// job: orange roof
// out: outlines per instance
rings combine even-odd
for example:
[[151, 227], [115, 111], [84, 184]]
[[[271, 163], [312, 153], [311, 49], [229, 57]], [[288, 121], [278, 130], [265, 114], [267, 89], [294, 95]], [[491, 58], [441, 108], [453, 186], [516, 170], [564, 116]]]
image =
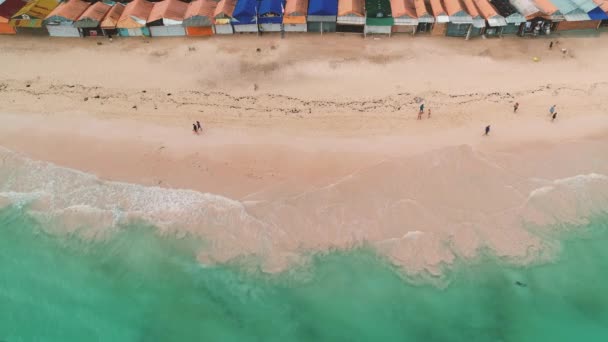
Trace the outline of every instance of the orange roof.
[[414, 0], [390, 0], [391, 11], [394, 18], [396, 18], [404, 16], [408, 16], [413, 18], [417, 18], [416, 9], [414, 4]]
[[204, 17], [213, 18], [218, 2], [215, 0], [194, 0], [189, 4], [186, 12], [184, 18], [190, 18], [196, 16], [200, 16]]
[[179, 0], [165, 0], [163, 1], [154, 3], [153, 9], [150, 13], [147, 21], [151, 22], [163, 19], [169, 19], [178, 21], [182, 21], [188, 9], [188, 4]]
[[364, 9], [364, 0], [339, 0], [338, 7], [338, 15], [343, 16], [350, 15], [365, 16]]
[[77, 20], [90, 19], [99, 22], [101, 22], [109, 11], [113, 8], [111, 5], [99, 1], [92, 5], [88, 8], [84, 12]]
[[557, 6], [556, 8], [550, 0], [534, 0], [534, 2], [539, 9], [544, 13], [548, 15], [551, 15], [558, 11]]
[[69, 0], [66, 2], [62, 3], [52, 11], [50, 13], [45, 19], [48, 19], [52, 17], [61, 17], [72, 21], [76, 21], [80, 16], [91, 4], [81, 0]]
[[425, 3], [425, 0], [414, 0], [414, 3], [416, 11], [417, 17], [421, 17], [425, 15], [429, 14], [429, 12]]
[[287, 0], [285, 7], [285, 17], [290, 16], [304, 16], [307, 14], [308, 4], [308, 0]]
[[453, 15], [459, 12], [464, 11], [464, 8], [460, 1], [461, 0], [444, 0], [443, 2], [448, 15], [452, 16]]
[[471, 17], [475, 18], [480, 16], [479, 12], [473, 1], [474, 0], [463, 0], [465, 8], [466, 8], [466, 12], [468, 12]]
[[487, 19], [493, 17], [498, 16], [498, 14], [496, 10], [488, 0], [474, 0], [474, 1], [482, 16]]
[[218, 4], [214, 13], [214, 18], [228, 17], [232, 17], [233, 12], [236, 5], [236, 0], [221, 0]]
[[118, 20], [116, 26], [120, 28], [133, 28], [144, 27], [147, 20], [154, 6], [154, 4], [145, 0], [134, 0], [127, 4], [122, 14]]
[[120, 3], [116, 3], [109, 11], [100, 25], [101, 28], [113, 28], [115, 27], [125, 8], [125, 5], [124, 5]]
[[600, 7], [601, 9], [608, 13], [608, 1], [604, 2], [600, 5]]
[[438, 16], [447, 14], [447, 12], [443, 6], [441, 0], [430, 0], [431, 6], [432, 11], [434, 16]]

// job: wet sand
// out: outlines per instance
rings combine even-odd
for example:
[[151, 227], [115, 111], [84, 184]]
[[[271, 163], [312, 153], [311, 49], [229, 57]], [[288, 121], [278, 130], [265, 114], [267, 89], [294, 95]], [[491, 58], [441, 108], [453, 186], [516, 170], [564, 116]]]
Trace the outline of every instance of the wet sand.
[[[521, 263], [552, 255], [554, 248], [543, 241], [541, 228], [559, 222], [576, 222], [608, 204], [607, 114], [608, 82], [600, 60], [606, 56], [605, 38], [559, 40], [571, 51], [568, 57], [546, 49], [544, 40], [508, 39], [469, 42], [401, 37], [376, 41], [345, 36], [320, 39], [298, 37], [282, 40], [275, 38], [231, 37], [226, 40], [117, 40], [97, 47], [94, 40], [62, 40], [2, 37], [0, 61], [12, 67], [0, 70], [0, 145], [20, 154], [4, 153], [4, 168], [19, 168], [24, 172], [0, 191], [29, 192], [39, 188], [49, 190], [43, 209], [56, 211], [55, 218], [83, 220], [73, 209], [82, 204], [111, 212], [117, 206], [136, 217], [156, 223], [168, 231], [191, 232], [211, 242], [199, 255], [202, 262], [226, 261], [245, 255], [261, 255], [268, 270], [279, 270], [308, 252], [370, 243], [408, 271], [438, 273], [442, 266], [458, 257], [473, 258], [484, 248]], [[28, 157], [100, 176], [98, 197], [74, 197], [52, 191], [86, 185], [73, 180], [52, 188], [23, 161]], [[154, 206], [145, 206], [124, 185], [107, 181], [137, 183], [152, 189], [138, 192], [155, 200]], [[203, 199], [171, 189], [190, 189], [222, 198]], [[433, 110], [431, 118], [415, 119], [420, 102]], [[194, 135], [190, 130], [195, 119], [204, 123], [204, 135]], [[552, 123], [547, 110], [551, 104], [558, 104], [558, 120]], [[190, 199], [192, 206], [164, 203], [177, 197]], [[481, 135], [486, 124], [493, 125], [489, 138]], [[517, 114], [511, 110], [515, 101], [521, 104]], [[539, 63], [532, 62], [533, 55], [542, 57]], [[36, 163], [38, 170], [51, 170]]]

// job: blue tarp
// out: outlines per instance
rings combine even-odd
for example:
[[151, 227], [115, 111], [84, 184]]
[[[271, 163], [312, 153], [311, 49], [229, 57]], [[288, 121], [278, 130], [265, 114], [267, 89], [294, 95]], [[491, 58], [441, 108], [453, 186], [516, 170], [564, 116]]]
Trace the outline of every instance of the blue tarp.
[[259, 10], [260, 19], [258, 19], [261, 24], [279, 24], [283, 22], [283, 8], [285, 8], [285, 0], [261, 0], [260, 3], [260, 12]]
[[282, 23], [283, 9], [285, 5], [284, 0], [261, 0], [260, 4], [259, 13], [260, 18], [259, 19], [259, 23]]
[[308, 15], [321, 16], [337, 16], [338, 8], [338, 0], [309, 0]]
[[238, 0], [234, 9], [232, 17], [234, 19], [232, 23], [236, 25], [255, 24], [256, 20], [256, 12], [257, 0]]
[[591, 19], [592, 20], [604, 20], [608, 19], [608, 15], [599, 7], [597, 7], [591, 11], [587, 13]]

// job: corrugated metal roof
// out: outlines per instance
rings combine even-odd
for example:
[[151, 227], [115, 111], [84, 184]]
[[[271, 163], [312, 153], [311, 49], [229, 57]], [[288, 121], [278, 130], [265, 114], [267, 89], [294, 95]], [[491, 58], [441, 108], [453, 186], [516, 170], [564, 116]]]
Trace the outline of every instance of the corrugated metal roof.
[[488, 0], [473, 0], [479, 11], [480, 15], [486, 19], [492, 18], [498, 16], [498, 13], [496, 9], [492, 6]]
[[594, 0], [572, 0], [572, 2], [585, 12], [589, 12], [598, 7], [599, 6], [592, 1]]
[[236, 4], [237, 0], [221, 0], [218, 4], [214, 13], [214, 18], [218, 19], [223, 18], [231, 18], [233, 14]]
[[76, 21], [84, 12], [90, 5], [90, 3], [80, 0], [69, 0], [66, 2], [62, 3], [51, 12], [45, 19], [47, 22], [60, 21]]
[[188, 4], [179, 0], [166, 0], [154, 3], [154, 5], [148, 17], [147, 22], [153, 22], [159, 20], [168, 19], [176, 21], [183, 21], [184, 18], [188, 9]]
[[466, 13], [464, 9], [464, 7], [460, 0], [443, 0], [444, 7], [447, 13], [450, 17], [460, 13]]
[[184, 16], [184, 21], [191, 18], [196, 17], [204, 17], [209, 18], [209, 20], [213, 19], [215, 11], [218, 5], [218, 1], [214, 0], [195, 0], [187, 4], [187, 9]]
[[112, 6], [103, 2], [99, 1], [90, 6], [78, 19], [73, 26], [82, 28], [89, 27], [95, 27], [100, 26], [100, 24], [104, 18], [108, 13], [111, 10]]
[[338, 0], [310, 0], [308, 6], [308, 15], [323, 16], [336, 16], [338, 12]]
[[553, 15], [560, 11], [558, 9], [551, 1], [547, 0], [534, 0], [534, 2], [539, 9], [540, 9], [542, 13], [548, 15]]
[[27, 2], [26, 0], [7, 0], [1, 3], [0, 4], [0, 17], [6, 18], [10, 18], [28, 3]]
[[125, 8], [125, 5], [119, 3], [114, 4], [112, 7], [106, 15], [100, 25], [101, 28], [115, 28], [117, 23]]
[[479, 28], [483, 28], [486, 27], [486, 20], [482, 18], [475, 18], [477, 19], [473, 19], [472, 22], [473, 27]]
[[414, 0], [390, 0], [391, 11], [394, 18], [402, 17], [409, 18], [417, 18], [416, 10]]
[[478, 9], [473, 0], [463, 0], [464, 6], [465, 4], [465, 9], [468, 14], [471, 15], [472, 18], [476, 18], [481, 17], [481, 16]]
[[366, 0], [365, 5], [366, 17], [369, 18], [378, 18], [376, 19], [391, 17], [392, 15], [390, 3], [390, 0]]
[[567, 14], [575, 12], [578, 10], [580, 11], [580, 10], [576, 4], [569, 0], [551, 0], [553, 4], [557, 7], [562, 14]]
[[116, 27], [121, 28], [136, 28], [145, 26], [145, 24], [154, 6], [154, 4], [145, 0], [134, 0], [127, 4], [122, 14], [117, 23]]
[[[306, 0], [287, 0], [285, 7], [285, 18], [289, 17], [298, 16], [304, 16], [307, 14], [308, 10], [308, 1]], [[337, 7], [337, 3], [336, 1], [336, 5]]]
[[448, 15], [441, 0], [430, 0], [431, 8], [432, 12], [435, 17], [444, 16]]
[[338, 5], [338, 15], [343, 16], [352, 15], [365, 17], [364, 0], [339, 0]]
[[510, 4], [512, 4], [517, 10], [520, 13], [527, 18], [531, 18], [539, 16], [543, 14], [541, 11], [532, 0], [510, 0]]
[[595, 9], [589, 12], [588, 13], [588, 14], [592, 21], [593, 20], [606, 20], [608, 19], [608, 15], [602, 8], [598, 7], [595, 8]]
[[88, 8], [83, 13], [78, 19], [78, 21], [83, 20], [91, 20], [101, 22], [108, 13], [111, 10], [112, 6], [100, 1], [95, 3]]
[[506, 26], [507, 24], [507, 22], [504, 17], [498, 16], [500, 17], [489, 18], [487, 19], [489, 26], [494, 27]]
[[589, 16], [585, 13], [577, 13], [573, 14], [565, 14], [564, 17], [566, 21], [586, 21], [591, 20]]
[[14, 14], [12, 18], [20, 18], [27, 15], [30, 19], [44, 19], [49, 14], [59, 5], [58, 1], [54, 0], [30, 0], [27, 4]]

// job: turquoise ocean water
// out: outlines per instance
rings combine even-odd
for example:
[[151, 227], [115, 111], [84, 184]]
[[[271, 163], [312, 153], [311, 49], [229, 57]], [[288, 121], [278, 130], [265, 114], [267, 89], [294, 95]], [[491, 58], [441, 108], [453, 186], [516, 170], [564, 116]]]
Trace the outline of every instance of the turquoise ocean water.
[[235, 264], [204, 267], [195, 260], [195, 249], [191, 239], [177, 239], [155, 235], [153, 227], [130, 226], [102, 241], [90, 242], [74, 237], [56, 237], [44, 233], [38, 223], [21, 209], [11, 207], [0, 210], [0, 341], [376, 341], [607, 341], [608, 334], [608, 216], [596, 217], [587, 227], [578, 227], [575, 232], [562, 233], [563, 243], [559, 258], [552, 263], [516, 268], [488, 255], [474, 262], [458, 262], [446, 275], [449, 285], [444, 287], [407, 280], [400, 272], [368, 248], [315, 255], [308, 264], [274, 275], [252, 271], [251, 267]]

